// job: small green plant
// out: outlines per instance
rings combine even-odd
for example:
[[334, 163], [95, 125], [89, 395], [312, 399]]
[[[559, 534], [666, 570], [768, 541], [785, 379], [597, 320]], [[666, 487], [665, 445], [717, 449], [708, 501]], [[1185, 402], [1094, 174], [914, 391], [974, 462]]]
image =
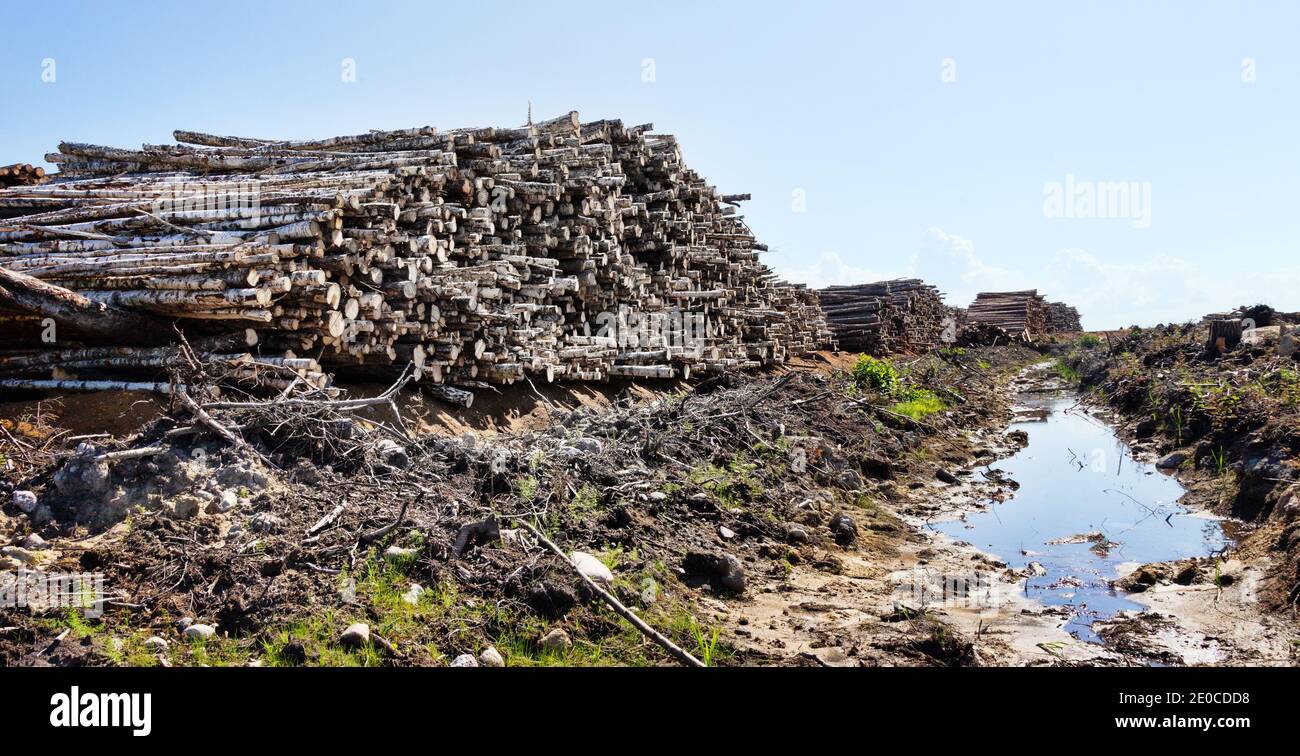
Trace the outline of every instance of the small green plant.
[[1083, 334], [1076, 340], [1076, 346], [1082, 349], [1094, 349], [1100, 346], [1101, 342], [1100, 338], [1093, 334]]
[[520, 499], [527, 501], [532, 500], [536, 496], [539, 486], [537, 479], [531, 475], [525, 477], [518, 481], [517, 487], [517, 493]]
[[719, 642], [720, 630], [716, 626], [711, 628], [707, 635], [696, 619], [691, 617], [691, 632], [696, 644], [696, 648], [700, 659], [706, 667], [714, 667], [715, 653]]
[[1185, 422], [1181, 407], [1175, 406], [1170, 409], [1170, 418], [1173, 423], [1177, 445], [1181, 446], [1183, 443], [1183, 439], [1185, 427]]
[[1211, 458], [1215, 465], [1216, 470], [1219, 475], [1223, 475], [1227, 469], [1227, 458], [1222, 446], [1216, 451], [1211, 451]]
[[855, 384], [860, 388], [868, 388], [892, 395], [898, 391], [899, 385], [899, 377], [893, 365], [887, 361], [875, 358], [869, 355], [861, 354], [852, 370], [852, 377]]

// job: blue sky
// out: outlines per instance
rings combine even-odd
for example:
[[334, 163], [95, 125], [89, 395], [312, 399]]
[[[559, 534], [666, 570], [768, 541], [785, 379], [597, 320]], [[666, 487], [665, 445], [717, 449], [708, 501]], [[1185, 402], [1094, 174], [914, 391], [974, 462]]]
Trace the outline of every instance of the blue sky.
[[[1078, 305], [1089, 328], [1183, 320], [1256, 300], [1300, 311], [1300, 242], [1294, 229], [1300, 181], [1300, 4], [1283, 2], [860, 2], [523, 3], [405, 2], [40, 3], [4, 1], [6, 43], [0, 47], [0, 163], [36, 161], [63, 139], [125, 146], [169, 141], [174, 128], [254, 136], [307, 137], [427, 124], [442, 127], [520, 124], [530, 101], [538, 118], [578, 109], [585, 118], [618, 117], [680, 136], [687, 161], [725, 192], [751, 192], [744, 214], [757, 235], [773, 248], [765, 260], [787, 278], [823, 285], [916, 274], [940, 286], [952, 304], [966, 305], [978, 290], [1033, 287]], [[1080, 203], [1073, 218], [1045, 210], [1045, 197], [1070, 182], [1073, 199], [1127, 181], [1149, 202], [1090, 211]], [[356, 82], [343, 82], [343, 59], [355, 60]]]

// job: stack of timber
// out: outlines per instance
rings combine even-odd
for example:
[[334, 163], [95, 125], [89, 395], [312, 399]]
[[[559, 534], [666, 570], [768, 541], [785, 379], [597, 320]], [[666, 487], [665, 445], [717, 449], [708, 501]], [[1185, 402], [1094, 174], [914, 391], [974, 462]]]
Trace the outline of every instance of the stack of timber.
[[1048, 307], [1045, 299], [1034, 290], [1010, 292], [984, 292], [979, 294], [967, 310], [967, 321], [972, 324], [984, 324], [998, 327], [1012, 336], [1032, 342], [1041, 338], [1048, 332]]
[[1047, 332], [1052, 333], [1074, 333], [1082, 330], [1080, 316], [1078, 310], [1061, 302], [1052, 302], [1047, 305]]
[[39, 184], [45, 179], [46, 173], [43, 167], [35, 167], [30, 164], [16, 164], [7, 166], [0, 166], [0, 187], [25, 186]]
[[[145, 316], [200, 336], [252, 330], [261, 359], [283, 360], [301, 369], [396, 374], [411, 364], [418, 377], [435, 384], [511, 383], [527, 378], [602, 381], [614, 376], [672, 378], [778, 364], [831, 341], [815, 290], [782, 282], [758, 259], [765, 246], [757, 242], [736, 208], [749, 195], [722, 195], [683, 163], [676, 138], [615, 120], [582, 123], [573, 114], [520, 128], [404, 129], [300, 142], [176, 131], [177, 145], [146, 145], [138, 151], [67, 142], [47, 158], [62, 170], [42, 186], [0, 190], [0, 272], [9, 271], [10, 288], [43, 286], [104, 312]], [[17, 304], [0, 278], [0, 321], [54, 316], [35, 294]], [[132, 333], [112, 334], [64, 311], [66, 324], [96, 346], [133, 346]], [[117, 365], [79, 353], [62, 358], [78, 374]]]
[[874, 283], [830, 287], [819, 291], [822, 307], [840, 349], [878, 355], [905, 352], [922, 352], [938, 346], [950, 310], [942, 303], [942, 296], [936, 288], [918, 279], [899, 279]]

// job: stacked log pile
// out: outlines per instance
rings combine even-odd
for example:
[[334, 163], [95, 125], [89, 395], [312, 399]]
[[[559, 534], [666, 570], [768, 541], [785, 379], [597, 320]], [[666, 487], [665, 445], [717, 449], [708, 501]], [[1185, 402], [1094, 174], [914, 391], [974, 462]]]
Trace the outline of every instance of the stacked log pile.
[[[764, 366], [828, 344], [830, 336], [815, 291], [780, 281], [759, 261], [760, 245], [736, 210], [747, 195], [721, 195], [684, 164], [675, 138], [612, 119], [583, 124], [574, 114], [522, 128], [408, 129], [304, 141], [279, 141], [176, 131], [177, 144], [126, 150], [69, 142], [46, 158], [62, 169], [48, 185], [0, 190], [0, 250], [2, 268], [75, 293], [106, 309], [144, 313], [206, 333], [253, 329], [260, 353], [313, 374], [322, 370], [395, 373], [409, 363], [430, 383], [508, 383], [526, 378], [604, 380], [612, 376], [663, 378]], [[110, 365], [79, 355], [71, 361], [84, 370]]]
[[944, 305], [938, 289], [918, 279], [899, 279], [874, 283], [830, 287], [819, 291], [822, 307], [840, 349], [878, 355], [905, 352], [921, 352], [935, 347], [940, 342], [946, 318], [950, 316], [950, 310]]
[[0, 187], [23, 186], [39, 184], [45, 179], [46, 173], [43, 167], [35, 167], [30, 164], [16, 164], [7, 166], [0, 166]]
[[1039, 339], [1047, 333], [1048, 323], [1048, 307], [1045, 299], [1034, 290], [1009, 292], [984, 292], [979, 294], [967, 310], [968, 323], [996, 326], [1014, 337], [1032, 341]]
[[1052, 302], [1047, 305], [1047, 333], [1070, 333], [1082, 331], [1080, 316], [1078, 310], [1062, 302]]

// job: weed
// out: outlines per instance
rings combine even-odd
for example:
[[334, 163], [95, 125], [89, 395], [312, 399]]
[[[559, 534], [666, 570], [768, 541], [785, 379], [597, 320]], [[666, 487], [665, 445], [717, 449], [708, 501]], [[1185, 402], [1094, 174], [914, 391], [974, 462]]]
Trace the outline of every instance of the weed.
[[869, 355], [861, 354], [852, 369], [852, 377], [855, 384], [860, 388], [870, 388], [892, 396], [899, 388], [899, 377], [894, 367], [890, 362], [873, 357]]
[[892, 411], [917, 420], [944, 410], [947, 405], [930, 391], [922, 390], [915, 390], [910, 392], [910, 396], [907, 400], [897, 403], [893, 406]]

